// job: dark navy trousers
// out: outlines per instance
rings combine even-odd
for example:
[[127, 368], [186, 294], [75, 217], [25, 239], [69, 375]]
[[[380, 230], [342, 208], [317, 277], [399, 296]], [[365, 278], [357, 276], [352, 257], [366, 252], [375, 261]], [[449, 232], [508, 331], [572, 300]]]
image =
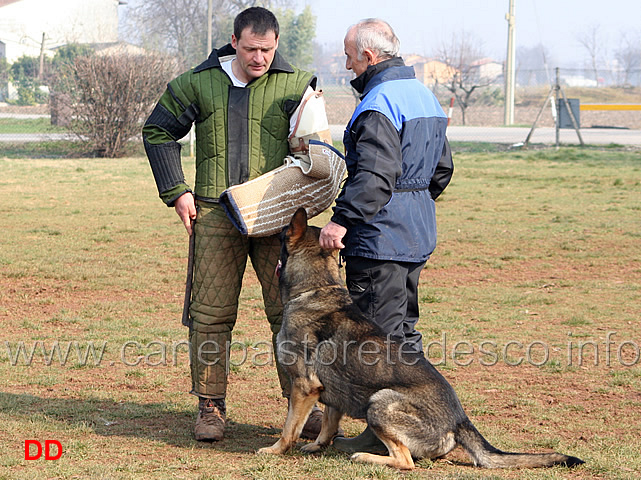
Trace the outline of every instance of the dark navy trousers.
[[404, 351], [412, 349], [418, 352], [423, 352], [422, 335], [415, 328], [419, 318], [418, 286], [420, 273], [426, 263], [400, 262], [378, 260], [355, 256], [347, 256], [345, 260], [346, 266], [346, 282], [351, 298], [359, 308], [368, 318], [382, 329], [385, 334], [400, 342], [405, 342]]

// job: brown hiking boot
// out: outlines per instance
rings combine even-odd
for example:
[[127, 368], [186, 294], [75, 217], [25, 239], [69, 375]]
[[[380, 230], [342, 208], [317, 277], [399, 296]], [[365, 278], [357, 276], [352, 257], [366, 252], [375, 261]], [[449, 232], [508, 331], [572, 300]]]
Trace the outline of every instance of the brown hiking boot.
[[195, 438], [198, 441], [218, 441], [223, 439], [226, 417], [226, 408], [224, 399], [211, 399], [199, 397], [199, 411], [194, 430]]

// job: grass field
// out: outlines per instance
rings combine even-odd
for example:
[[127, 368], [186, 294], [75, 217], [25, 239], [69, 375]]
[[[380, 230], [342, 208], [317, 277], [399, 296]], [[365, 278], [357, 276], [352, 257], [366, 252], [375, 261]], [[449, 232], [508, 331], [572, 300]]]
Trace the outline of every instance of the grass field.
[[51, 125], [51, 120], [48, 118], [24, 119], [8, 118], [0, 118], [0, 133], [55, 133], [53, 132], [64, 133], [69, 130], [61, 127]]
[[[229, 424], [224, 442], [203, 445], [191, 439], [196, 403], [190, 389], [186, 331], [180, 324], [188, 239], [174, 212], [159, 201], [146, 159], [139, 157], [114, 160], [1, 158], [0, 191], [0, 379], [0, 479], [420, 479], [638, 479], [641, 475], [641, 322], [641, 152], [612, 149], [573, 149], [457, 154], [454, 181], [438, 202], [439, 246], [421, 276], [421, 329], [429, 356], [455, 388], [469, 416], [489, 441], [500, 449], [536, 452], [555, 450], [580, 457], [587, 463], [575, 469], [489, 471], [475, 468], [459, 449], [439, 461], [423, 461], [410, 473], [354, 464], [331, 447], [316, 457], [296, 450], [281, 458], [256, 456], [255, 451], [274, 442], [284, 421], [286, 403], [280, 396], [275, 370], [260, 343], [269, 338], [257, 281], [249, 268], [234, 338], [237, 342], [228, 395]], [[25, 460], [25, 440], [58, 440], [64, 449], [60, 460]], [[342, 426], [350, 436], [362, 431], [362, 423], [348, 419]], [[193, 163], [186, 162], [187, 177], [193, 177]]]

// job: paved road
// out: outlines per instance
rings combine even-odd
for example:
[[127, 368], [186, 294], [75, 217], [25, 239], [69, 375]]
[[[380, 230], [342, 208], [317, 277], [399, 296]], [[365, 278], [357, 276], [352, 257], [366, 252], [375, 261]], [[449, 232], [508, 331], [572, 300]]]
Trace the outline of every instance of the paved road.
[[[461, 141], [499, 143], [512, 145], [524, 142], [531, 128], [517, 127], [484, 127], [450, 126], [446, 132], [450, 141]], [[641, 130], [611, 129], [586, 128], [580, 130], [584, 143], [595, 145], [613, 144], [641, 146]], [[21, 133], [19, 134], [0, 134], [0, 142], [24, 142], [66, 140], [76, 140], [76, 135], [62, 133], [38, 134]], [[536, 128], [529, 143], [535, 144], [555, 144], [555, 129], [550, 127]], [[560, 129], [560, 141], [561, 145], [580, 144], [574, 129]], [[330, 125], [330, 132], [334, 140], [342, 140], [343, 132], [345, 127], [341, 125]]]
[[[0, 134], [0, 144], [4, 142], [11, 143], [43, 142], [46, 141], [73, 140], [78, 140], [77, 136], [73, 134], [59, 133], [44, 134], [26, 133], [14, 133], [10, 134]], [[0, 151], [1, 153], [1, 146]]]
[[[485, 142], [507, 144], [516, 144], [524, 142], [530, 132], [530, 128], [520, 127], [483, 127], [449, 126], [447, 130], [448, 140], [453, 141]], [[641, 130], [584, 128], [580, 130], [584, 143], [594, 145], [613, 144], [641, 146]], [[530, 144], [556, 144], [555, 129], [551, 127], [535, 129], [530, 140]], [[574, 144], [580, 144], [576, 132], [572, 129], [560, 129], [560, 141], [561, 145]], [[335, 125], [330, 125], [330, 131], [334, 140], [341, 140], [345, 126]]]
[[[508, 144], [515, 144], [524, 142], [531, 129], [518, 127], [500, 127], [496, 128], [449, 126], [447, 132], [448, 138], [453, 141], [479, 141]], [[585, 128], [579, 130], [584, 143], [594, 145], [613, 144], [641, 146], [641, 130]], [[530, 144], [556, 144], [555, 129], [551, 127], [535, 129], [530, 140]], [[560, 144], [580, 144], [576, 131], [572, 129], [560, 129]]]
[[4, 118], [25, 119], [50, 118], [50, 115], [46, 114], [26, 114], [12, 113], [0, 112], [0, 118]]

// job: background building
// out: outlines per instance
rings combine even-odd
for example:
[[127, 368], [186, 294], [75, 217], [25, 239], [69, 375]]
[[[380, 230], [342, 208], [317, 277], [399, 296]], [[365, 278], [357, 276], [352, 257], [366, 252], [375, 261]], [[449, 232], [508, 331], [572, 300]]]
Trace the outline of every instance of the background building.
[[118, 42], [118, 5], [123, 4], [121, 0], [0, 0], [0, 58], [5, 58], [10, 64], [23, 55], [39, 56], [42, 49], [47, 56], [54, 56], [54, 48], [71, 43], [85, 43], [98, 44]]

